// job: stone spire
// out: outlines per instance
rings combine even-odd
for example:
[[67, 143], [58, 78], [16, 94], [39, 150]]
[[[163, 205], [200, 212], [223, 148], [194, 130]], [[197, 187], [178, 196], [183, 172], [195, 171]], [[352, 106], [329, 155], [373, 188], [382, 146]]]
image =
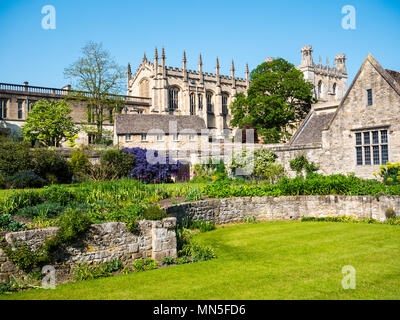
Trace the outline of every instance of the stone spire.
[[162, 65], [162, 74], [163, 78], [166, 78], [166, 59], [164, 47], [162, 47], [162, 53], [161, 57]]
[[220, 86], [221, 82], [220, 84], [220, 71], [219, 60], [217, 56], [216, 61], [216, 74], [217, 86]]
[[186, 82], [188, 81], [187, 66], [186, 54], [184, 50], [183, 55], [183, 69], [182, 67], [184, 81]]
[[202, 56], [200, 53], [199, 59], [199, 63], [198, 67], [199, 71], [199, 79], [200, 83], [204, 83], [204, 77], [202, 69], [203, 64], [202, 61]]
[[131, 66], [129, 62], [128, 61], [127, 72], [127, 76], [128, 80], [131, 78], [132, 74], [131, 70]]
[[236, 88], [236, 83], [235, 72], [234, 61], [232, 58], [231, 72], [232, 84], [232, 88]]
[[144, 54], [142, 61], [145, 62], [147, 61], [147, 57], [145, 51]]
[[155, 47], [154, 63], [154, 72], [155, 78], [157, 78], [158, 72], [158, 54], [157, 47]]
[[248, 63], [246, 63], [245, 77], [247, 89], [249, 88], [250, 81], [249, 80], [249, 70]]
[[340, 72], [347, 73], [346, 66], [346, 57], [344, 53], [336, 55], [335, 60], [335, 65], [336, 69]]
[[314, 65], [313, 58], [312, 54], [313, 50], [311, 45], [306, 45], [308, 46], [303, 46], [302, 50], [301, 48], [302, 60], [301, 65], [306, 66], [312, 66]]

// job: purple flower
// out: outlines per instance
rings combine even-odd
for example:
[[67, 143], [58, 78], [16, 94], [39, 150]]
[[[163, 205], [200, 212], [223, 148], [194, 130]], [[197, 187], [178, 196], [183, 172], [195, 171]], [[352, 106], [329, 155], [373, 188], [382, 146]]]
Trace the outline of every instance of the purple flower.
[[6, 185], [5, 187], [6, 189], [10, 189], [12, 187], [10, 185]]
[[43, 198], [42, 200], [43, 202], [46, 201], [46, 198]]

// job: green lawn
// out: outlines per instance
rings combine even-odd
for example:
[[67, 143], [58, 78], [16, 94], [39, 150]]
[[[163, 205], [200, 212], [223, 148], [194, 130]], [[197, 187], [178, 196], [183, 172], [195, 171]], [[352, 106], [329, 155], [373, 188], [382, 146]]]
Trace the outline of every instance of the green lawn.
[[[400, 299], [400, 227], [380, 224], [312, 222], [275, 222], [229, 226], [198, 235], [198, 240], [215, 247], [218, 258], [210, 261], [94, 280], [60, 285], [54, 290], [32, 290], [20, 293], [0, 296], [1, 299]], [[344, 290], [340, 284], [344, 275], [340, 272], [345, 265], [353, 265], [356, 269], [356, 290]]]

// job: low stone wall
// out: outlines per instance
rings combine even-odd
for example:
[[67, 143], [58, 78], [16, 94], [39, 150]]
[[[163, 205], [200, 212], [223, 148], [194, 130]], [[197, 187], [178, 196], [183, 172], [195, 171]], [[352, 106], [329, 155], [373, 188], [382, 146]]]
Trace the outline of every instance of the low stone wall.
[[[66, 249], [53, 265], [57, 270], [56, 276], [68, 277], [71, 273], [73, 266], [77, 263], [88, 262], [86, 263], [103, 262], [107, 262], [115, 258], [119, 259], [126, 264], [131, 263], [135, 260], [141, 258], [152, 258], [160, 261], [163, 257], [170, 256], [176, 257], [177, 251], [176, 235], [175, 228], [177, 219], [173, 218], [166, 218], [161, 221], [148, 221], [144, 220], [139, 222], [138, 232], [135, 234], [127, 230], [125, 224], [120, 222], [111, 222], [103, 224], [92, 225], [81, 239]], [[57, 233], [58, 228], [53, 227], [51, 228], [39, 229], [17, 232], [11, 232], [6, 234], [5, 239], [10, 245], [16, 244], [27, 243], [31, 249], [38, 249], [43, 244], [45, 240], [53, 236]], [[10, 274], [17, 274], [21, 272], [18, 269], [8, 258], [0, 248], [0, 282], [5, 280]]]
[[327, 196], [301, 196], [271, 197], [252, 197], [233, 198], [214, 200], [206, 200], [197, 202], [181, 204], [167, 208], [167, 213], [174, 215], [179, 221], [184, 217], [188, 217], [194, 220], [202, 220], [211, 221], [217, 224], [223, 224], [235, 222], [241, 222], [245, 218], [250, 217], [254, 217], [258, 220], [295, 220], [299, 219], [303, 216], [308, 217], [320, 217], [348, 215], [358, 219], [367, 218], [373, 218], [381, 221], [385, 219], [385, 211], [389, 208], [394, 208], [397, 215], [400, 215], [400, 196], [383, 196], [378, 199], [373, 196], [337, 196], [329, 195]]

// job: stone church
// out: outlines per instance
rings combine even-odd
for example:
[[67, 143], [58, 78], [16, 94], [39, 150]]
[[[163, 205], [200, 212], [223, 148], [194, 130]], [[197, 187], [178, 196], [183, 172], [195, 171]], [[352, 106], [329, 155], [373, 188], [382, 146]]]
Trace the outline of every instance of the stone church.
[[[132, 75], [131, 67], [128, 63], [127, 76], [127, 95], [151, 98], [151, 104], [149, 113], [163, 115], [188, 115], [197, 116], [203, 119], [207, 128], [213, 131], [212, 136], [218, 140], [231, 137], [234, 133], [229, 124], [231, 119], [229, 107], [238, 92], [245, 93], [250, 85], [249, 68], [247, 64], [245, 70], [245, 79], [235, 77], [235, 66], [232, 60], [230, 76], [220, 75], [220, 67], [218, 57], [216, 60], [215, 73], [203, 73], [202, 55], [199, 56], [198, 71], [187, 69], [186, 52], [183, 53], [182, 68], [170, 67], [166, 65], [166, 55], [163, 47], [160, 58], [156, 47], [153, 62], [149, 61], [145, 54], [136, 72]], [[302, 71], [306, 80], [312, 83], [315, 87], [314, 95], [321, 101], [332, 101], [339, 100], [344, 94], [347, 89], [347, 74], [344, 54], [336, 55], [334, 62], [334, 66], [330, 68], [328, 59], [326, 67], [320, 64], [314, 64], [311, 46], [304, 46], [301, 51], [302, 57], [301, 63], [297, 68]]]

